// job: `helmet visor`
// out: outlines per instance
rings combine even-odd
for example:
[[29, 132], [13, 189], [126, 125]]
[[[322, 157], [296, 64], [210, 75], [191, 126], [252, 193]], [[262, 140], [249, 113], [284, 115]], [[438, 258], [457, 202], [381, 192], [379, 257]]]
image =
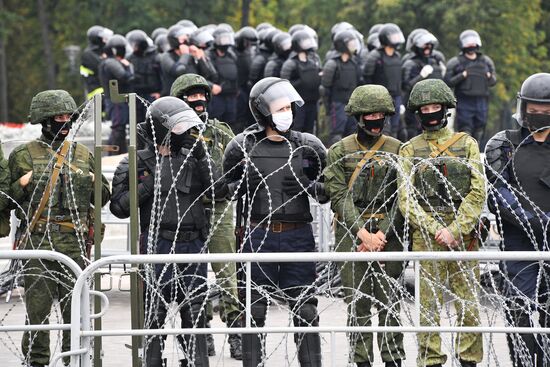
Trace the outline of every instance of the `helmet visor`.
[[291, 49], [291, 38], [289, 37], [282, 41], [280, 45], [282, 50], [285, 51], [287, 51]]
[[167, 126], [171, 132], [177, 135], [181, 135], [190, 129], [196, 126], [203, 124], [203, 122], [192, 109], [188, 109], [180, 112], [174, 115], [169, 117], [167, 121]]
[[461, 39], [461, 43], [463, 48], [473, 45], [482, 46], [480, 37], [473, 34], [472, 35], [467, 35], [465, 36]]
[[388, 35], [388, 39], [391, 44], [396, 45], [401, 44], [405, 42], [405, 40], [404, 36], [402, 32], [396, 32]]
[[355, 54], [356, 53], [360, 50], [360, 46], [359, 41], [358, 39], [350, 39], [346, 44], [346, 46], [348, 50], [351, 54]]
[[255, 106], [264, 116], [268, 116], [289, 104], [295, 103], [300, 107], [304, 105], [304, 101], [288, 80], [282, 80], [273, 84], [257, 97], [255, 101]]
[[309, 38], [306, 38], [300, 41], [299, 44], [300, 48], [303, 50], [309, 50], [311, 49], [316, 50], [318, 46], [317, 47], [317, 43], [313, 37]]
[[216, 37], [216, 44], [220, 46], [231, 46], [235, 44], [234, 37], [232, 33], [222, 33]]
[[425, 33], [425, 34], [418, 35], [415, 39], [415, 46], [418, 47], [423, 47], [428, 44], [432, 44], [435, 48], [438, 44], [438, 40], [437, 39], [433, 34], [429, 33]]

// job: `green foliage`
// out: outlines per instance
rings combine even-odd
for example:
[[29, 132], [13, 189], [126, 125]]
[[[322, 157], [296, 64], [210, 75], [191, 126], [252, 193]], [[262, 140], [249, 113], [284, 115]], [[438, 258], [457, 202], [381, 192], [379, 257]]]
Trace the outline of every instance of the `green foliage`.
[[[449, 58], [458, 53], [457, 40], [461, 30], [475, 28], [483, 39], [483, 51], [494, 60], [499, 81], [493, 90], [491, 109], [491, 124], [496, 127], [502, 105], [510, 105], [523, 80], [532, 73], [548, 70], [547, 35], [550, 31], [550, 6], [548, 2], [503, 0], [384, 0], [360, 2], [353, 0], [251, 0], [249, 23], [254, 26], [262, 22], [269, 22], [285, 30], [295, 23], [306, 23], [318, 31], [322, 57], [330, 45], [330, 29], [338, 20], [353, 23], [365, 36], [372, 24], [390, 22], [398, 24], [406, 35], [417, 27], [427, 28], [439, 38], [441, 51]], [[241, 1], [233, 0], [172, 1], [128, 0], [111, 1], [93, 0], [44, 0], [50, 19], [50, 35], [53, 45], [58, 88], [68, 89], [79, 103], [84, 101], [83, 88], [79, 75], [70, 73], [68, 59], [63, 50], [67, 45], [74, 44], [84, 49], [86, 45], [86, 31], [91, 25], [102, 24], [121, 34], [137, 28], [150, 32], [158, 26], [168, 27], [182, 19], [191, 19], [198, 25], [227, 22], [237, 29], [241, 22]], [[5, 9], [0, 14], [0, 30], [6, 37], [8, 67], [10, 119], [25, 121], [32, 96], [46, 87], [46, 76], [36, 2], [23, 2], [15, 0], [4, 0]]]

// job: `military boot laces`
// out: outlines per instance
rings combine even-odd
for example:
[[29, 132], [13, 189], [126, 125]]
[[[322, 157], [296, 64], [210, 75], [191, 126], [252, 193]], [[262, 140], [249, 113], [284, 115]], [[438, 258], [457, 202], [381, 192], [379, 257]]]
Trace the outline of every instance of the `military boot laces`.
[[238, 334], [230, 334], [228, 338], [228, 342], [230, 349], [230, 354], [231, 358], [238, 360], [242, 360], [242, 349], [241, 336]]

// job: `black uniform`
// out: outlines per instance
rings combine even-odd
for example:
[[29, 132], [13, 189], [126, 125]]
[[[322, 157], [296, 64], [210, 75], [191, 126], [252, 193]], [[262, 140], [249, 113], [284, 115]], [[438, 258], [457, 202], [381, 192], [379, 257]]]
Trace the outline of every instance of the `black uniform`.
[[253, 56], [252, 63], [250, 67], [250, 72], [248, 80], [250, 86], [254, 85], [258, 81], [264, 77], [263, 73], [268, 60], [272, 53], [272, 51], [266, 48], [266, 47], [262, 45], [258, 48], [258, 52]]
[[306, 62], [299, 61], [298, 53], [293, 52], [288, 59], [283, 64], [280, 77], [284, 79], [288, 79], [303, 99], [305, 103], [302, 107], [297, 108], [293, 129], [299, 131], [313, 133], [318, 114], [319, 88], [321, 84], [321, 78], [320, 74], [321, 68], [321, 63], [318, 54], [314, 52], [308, 52]]
[[208, 56], [217, 72], [216, 77], [213, 82], [221, 86], [222, 90], [218, 95], [213, 95], [208, 108], [210, 117], [226, 122], [233, 128], [236, 121], [236, 113], [237, 95], [239, 91], [239, 85], [237, 60], [237, 56], [229, 49], [222, 55], [218, 54], [217, 49], [213, 49], [208, 52]]
[[217, 78], [216, 74], [217, 74], [216, 70], [208, 58], [196, 59], [189, 54], [178, 55], [172, 50], [162, 54], [160, 58], [162, 83], [162, 96], [169, 96], [171, 87], [173, 83], [178, 76], [190, 73], [199, 74], [209, 81], [215, 80]]
[[256, 52], [256, 47], [249, 47], [242, 51], [236, 49], [235, 53], [237, 57], [237, 64], [239, 91], [237, 101], [237, 106], [236, 121], [232, 130], [236, 133], [240, 133], [247, 127], [254, 123], [254, 119], [248, 106], [248, 100], [251, 86], [249, 84], [249, 76], [253, 58]]
[[102, 60], [101, 56], [103, 52], [102, 46], [90, 44], [86, 48], [82, 54], [80, 72], [84, 79], [87, 98], [90, 99], [95, 93], [102, 93], [101, 84], [99, 74], [99, 66]]
[[269, 57], [268, 61], [264, 68], [263, 77], [280, 77], [281, 71], [283, 64], [287, 59], [287, 57], [285, 56], [281, 56], [274, 53], [274, 54]]
[[[132, 89], [137, 94], [151, 103], [154, 99], [152, 94], [158, 93], [160, 94], [162, 89], [160, 63], [160, 56], [154, 48], [141, 55], [134, 53], [128, 57], [128, 59], [134, 67], [134, 79], [132, 83]], [[136, 117], [138, 122], [145, 121], [145, 117], [147, 106], [138, 101], [136, 105]]]

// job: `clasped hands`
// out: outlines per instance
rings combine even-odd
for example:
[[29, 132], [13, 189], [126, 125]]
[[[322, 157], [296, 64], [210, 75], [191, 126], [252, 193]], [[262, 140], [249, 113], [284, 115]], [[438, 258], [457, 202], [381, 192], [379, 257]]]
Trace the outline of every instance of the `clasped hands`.
[[357, 252], [378, 252], [382, 250], [386, 246], [387, 241], [383, 232], [379, 230], [375, 233], [371, 233], [364, 228], [362, 228], [357, 232], [357, 236], [361, 242], [357, 249]]

